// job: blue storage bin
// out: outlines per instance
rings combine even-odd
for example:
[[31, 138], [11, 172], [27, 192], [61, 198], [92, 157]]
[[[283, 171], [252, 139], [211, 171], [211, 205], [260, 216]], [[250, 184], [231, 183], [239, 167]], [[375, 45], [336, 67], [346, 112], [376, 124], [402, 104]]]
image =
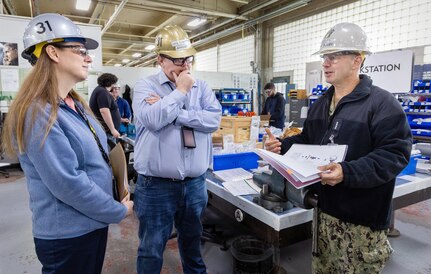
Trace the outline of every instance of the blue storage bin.
[[417, 155], [411, 155], [408, 165], [403, 169], [399, 175], [405, 175], [414, 174], [416, 171], [417, 160], [422, 156], [419, 154], [415, 154]]
[[136, 137], [136, 128], [134, 124], [130, 124], [129, 122], [127, 129], [127, 134], [128, 136], [133, 138]]
[[213, 158], [213, 171], [222, 170], [236, 168], [243, 168], [247, 170], [249, 169], [258, 168], [258, 163], [259, 157], [256, 153], [252, 152], [247, 152], [243, 153], [232, 154], [214, 155]]

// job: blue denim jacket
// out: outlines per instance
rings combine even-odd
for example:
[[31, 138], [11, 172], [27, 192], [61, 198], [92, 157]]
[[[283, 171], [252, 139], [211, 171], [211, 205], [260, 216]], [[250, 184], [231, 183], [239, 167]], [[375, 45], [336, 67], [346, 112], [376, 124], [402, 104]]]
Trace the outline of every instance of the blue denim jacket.
[[[84, 120], [64, 103], [60, 103], [57, 119], [54, 124], [43, 145], [41, 143], [44, 137], [51, 106], [47, 105], [37, 116], [31, 130], [27, 128], [25, 136], [26, 144], [26, 151], [18, 157], [25, 174], [30, 198], [30, 206], [33, 216], [33, 236], [42, 239], [60, 239], [76, 237], [107, 226], [110, 223], [119, 223], [125, 216], [127, 210], [125, 206], [115, 201], [112, 197], [112, 176], [111, 169], [104, 160], [93, 135]], [[108, 151], [106, 136], [101, 126], [91, 115], [87, 115], [90, 122], [95, 129], [105, 150]], [[26, 125], [30, 125], [32, 109], [28, 110], [26, 120]], [[33, 107], [39, 107], [36, 103]]]

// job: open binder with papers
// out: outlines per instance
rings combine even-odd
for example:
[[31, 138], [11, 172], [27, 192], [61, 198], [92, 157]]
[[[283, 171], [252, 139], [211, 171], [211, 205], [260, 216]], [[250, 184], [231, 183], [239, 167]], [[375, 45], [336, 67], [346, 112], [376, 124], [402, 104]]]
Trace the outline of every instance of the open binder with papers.
[[322, 172], [317, 167], [328, 164], [331, 162], [339, 162], [343, 161], [347, 152], [347, 145], [311, 145], [295, 144], [283, 155], [278, 154], [261, 149], [255, 151], [259, 156], [265, 160], [287, 180], [298, 189], [320, 181], [319, 173]]

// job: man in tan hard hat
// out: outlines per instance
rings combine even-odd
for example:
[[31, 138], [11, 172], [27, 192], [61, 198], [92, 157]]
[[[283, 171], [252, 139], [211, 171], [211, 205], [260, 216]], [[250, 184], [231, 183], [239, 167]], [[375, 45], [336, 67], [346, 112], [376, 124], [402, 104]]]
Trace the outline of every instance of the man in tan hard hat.
[[210, 164], [212, 153], [211, 133], [218, 129], [221, 117], [221, 107], [210, 87], [204, 81], [193, 79], [191, 68], [196, 50], [192, 47], [186, 31], [177, 26], [166, 26], [156, 35], [156, 45], [157, 61], [161, 68], [159, 73], [139, 80], [135, 86], [133, 104], [137, 133], [134, 152], [135, 162], [134, 167], [138, 174], [137, 186], [135, 190], [136, 212], [140, 223], [139, 232], [140, 244], [138, 250], [137, 273], [160, 273], [163, 262], [163, 251], [174, 226], [177, 232], [179, 249], [184, 273], [206, 273], [206, 267], [202, 259], [200, 248], [200, 238], [202, 233], [201, 216], [206, 206], [207, 200], [205, 173]]
[[348, 150], [344, 161], [331, 163], [321, 167], [321, 184], [316, 185], [318, 196], [318, 222], [313, 224], [319, 228], [317, 234], [312, 236], [316, 247], [313, 251], [313, 260], [312, 267], [313, 273], [380, 273], [392, 253], [392, 249], [387, 239], [387, 234], [391, 212], [391, 203], [396, 177], [408, 163], [412, 144], [412, 137], [406, 117], [398, 102], [392, 94], [372, 84], [372, 80], [367, 75], [359, 75], [359, 71], [365, 55], [369, 53], [366, 34], [359, 26], [349, 23], [340, 23], [331, 28], [323, 39], [320, 50], [316, 53], [321, 55], [324, 75], [327, 82], [332, 85], [324, 95], [316, 101], [310, 109], [301, 134], [281, 140], [273, 139], [266, 142], [266, 148], [271, 151], [284, 154], [294, 143], [322, 145], [340, 144], [348, 145]]

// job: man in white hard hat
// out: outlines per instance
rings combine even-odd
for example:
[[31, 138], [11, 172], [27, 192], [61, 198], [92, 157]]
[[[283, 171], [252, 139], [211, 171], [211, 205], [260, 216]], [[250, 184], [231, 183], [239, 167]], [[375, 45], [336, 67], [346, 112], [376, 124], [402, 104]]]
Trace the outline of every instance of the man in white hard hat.
[[140, 243], [138, 251], [137, 266], [138, 273], [160, 273], [163, 261], [163, 251], [174, 224], [178, 237], [178, 244], [184, 273], [206, 273], [206, 267], [202, 259], [200, 248], [201, 244], [202, 225], [200, 219], [207, 202], [207, 193], [205, 181], [205, 174], [212, 159], [212, 150], [211, 133], [218, 129], [221, 118], [221, 107], [212, 90], [205, 81], [193, 79], [191, 68], [196, 51], [191, 45], [188, 36], [184, 30], [177, 26], [166, 26], [156, 35], [156, 45], [157, 61], [161, 68], [159, 73], [139, 80], [135, 86], [133, 104], [137, 133], [134, 152], [135, 161], [134, 168], [139, 173], [135, 191], [136, 213], [140, 223], [139, 232]]
[[386, 235], [389, 225], [392, 197], [396, 177], [408, 163], [412, 144], [412, 136], [405, 114], [392, 94], [372, 84], [372, 80], [367, 75], [358, 75], [365, 56], [369, 53], [366, 34], [359, 26], [349, 23], [340, 23], [331, 28], [323, 39], [320, 50], [316, 53], [321, 55], [325, 80], [332, 85], [324, 95], [316, 101], [310, 109], [301, 134], [281, 140], [273, 138], [266, 143], [266, 149], [278, 153], [285, 153], [294, 143], [323, 145], [332, 144], [341, 144], [348, 145], [348, 150], [344, 161], [331, 163], [321, 167], [321, 184], [316, 185], [318, 196], [318, 224], [318, 233], [312, 236], [318, 249], [313, 250], [313, 260], [312, 267], [313, 273], [380, 273], [392, 253], [392, 249]]

